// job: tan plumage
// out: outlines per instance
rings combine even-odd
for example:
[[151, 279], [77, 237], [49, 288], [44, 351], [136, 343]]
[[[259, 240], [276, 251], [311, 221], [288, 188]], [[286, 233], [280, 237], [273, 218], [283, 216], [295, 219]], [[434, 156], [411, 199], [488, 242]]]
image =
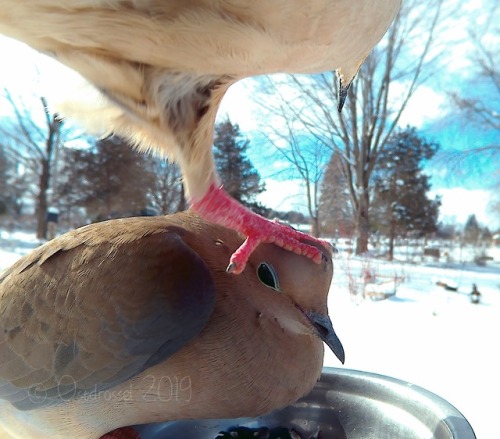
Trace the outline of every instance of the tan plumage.
[[[220, 101], [229, 86], [243, 77], [279, 72], [308, 73], [338, 69], [345, 83], [350, 83], [364, 59], [382, 36], [399, 8], [400, 0], [370, 1], [329, 0], [233, 1], [196, 0], [176, 1], [154, 0], [129, 1], [119, 0], [86, 1], [78, 0], [38, 0], [34, 1], [4, 0], [0, 14], [0, 31], [51, 55], [79, 72], [105, 95], [116, 111], [99, 112], [79, 116], [93, 126], [101, 126], [131, 138], [142, 148], [152, 148], [171, 155], [178, 160], [184, 175], [188, 194], [195, 200], [204, 195], [215, 174], [211, 153], [213, 124]], [[109, 120], [101, 120], [103, 115]]]
[[[294, 401], [311, 389], [321, 372], [324, 349], [319, 332], [343, 360], [343, 351], [327, 316], [327, 296], [333, 272], [330, 250], [322, 247], [323, 263], [317, 264], [273, 245], [261, 245], [252, 255], [243, 273], [239, 277], [226, 273], [222, 262], [242, 241], [235, 232], [205, 222], [193, 213], [183, 213], [168, 217], [124, 219], [95, 224], [67, 233], [37, 249], [0, 274], [0, 437], [26, 439], [95, 438], [120, 426], [176, 419], [249, 416], [261, 414]], [[275, 270], [279, 291], [268, 287], [273, 279], [258, 268], [263, 262]]]
[[104, 95], [92, 110], [78, 105], [62, 109], [64, 113], [76, 116], [91, 128], [111, 131], [130, 139], [142, 150], [152, 149], [177, 161], [182, 171], [186, 191], [193, 208], [205, 218], [244, 233], [251, 240], [237, 257], [231, 257], [231, 268], [236, 274], [243, 269], [248, 255], [260, 242], [272, 242], [317, 261], [321, 258], [315, 249], [303, 245], [304, 236], [287, 232], [230, 203], [225, 210], [214, 212], [214, 207], [228, 197], [223, 191], [208, 193], [221, 185], [215, 169], [212, 153], [213, 127], [219, 105], [227, 89], [235, 82], [246, 77], [277, 72], [310, 73], [336, 69], [343, 84], [342, 96], [365, 58], [383, 35], [400, 7], [400, 0], [183, 0], [3, 0], [0, 12], [0, 31], [54, 57], [77, 71]]

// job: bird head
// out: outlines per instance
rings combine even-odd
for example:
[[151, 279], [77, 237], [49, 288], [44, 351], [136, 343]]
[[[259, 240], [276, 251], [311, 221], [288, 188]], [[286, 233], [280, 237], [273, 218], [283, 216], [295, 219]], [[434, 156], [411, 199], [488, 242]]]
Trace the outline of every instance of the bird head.
[[311, 332], [328, 346], [343, 364], [345, 360], [345, 353], [341, 342], [336, 334], [331, 320], [328, 313], [327, 300], [333, 275], [333, 268], [332, 257], [333, 249], [326, 241], [323, 246], [312, 241], [303, 243], [316, 246], [321, 250], [323, 255], [321, 264], [317, 264], [303, 257], [273, 245], [261, 245], [250, 258], [248, 270], [253, 270], [260, 283], [273, 291], [275, 295], [281, 295], [283, 302], [288, 302], [292, 307], [283, 306], [276, 311], [276, 316], [286, 328], [292, 331], [299, 332], [306, 330]]
[[[215, 275], [214, 279], [218, 293], [223, 295], [228, 302], [236, 296], [230, 292], [237, 290], [245, 294], [238, 294], [238, 300], [245, 299], [245, 308], [252, 307], [257, 316], [264, 315], [262, 321], [273, 322], [290, 336], [309, 336], [324, 341], [343, 364], [345, 358], [344, 349], [334, 330], [328, 312], [327, 300], [333, 275], [332, 248], [326, 241], [303, 240], [304, 244], [314, 245], [321, 250], [323, 256], [320, 264], [309, 259], [272, 244], [260, 244], [249, 257], [244, 271], [237, 276], [226, 272], [221, 261], [225, 260], [242, 244], [242, 237], [233, 230], [205, 222], [193, 212], [189, 211], [176, 217], [182, 219], [182, 228], [198, 230], [191, 238], [182, 238], [190, 241], [190, 245], [204, 260]], [[237, 300], [231, 306], [239, 307]]]

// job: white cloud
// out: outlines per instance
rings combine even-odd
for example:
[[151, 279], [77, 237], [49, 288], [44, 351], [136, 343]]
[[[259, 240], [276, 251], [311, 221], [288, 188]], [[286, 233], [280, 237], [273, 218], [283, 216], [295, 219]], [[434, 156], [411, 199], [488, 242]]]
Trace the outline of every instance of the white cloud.
[[282, 181], [269, 178], [265, 179], [266, 191], [258, 196], [258, 201], [270, 208], [280, 211], [288, 211], [293, 210], [305, 213], [307, 211], [305, 199], [305, 192], [302, 182], [295, 180]]
[[490, 191], [474, 189], [476, 190], [461, 188], [444, 188], [431, 191], [431, 196], [438, 195], [442, 196], [442, 204], [440, 208], [440, 220], [444, 222], [464, 224], [469, 216], [474, 214], [481, 225], [486, 226], [493, 230], [500, 226], [500, 219], [492, 217], [488, 210], [488, 206], [492, 199], [492, 194]]
[[2, 67], [0, 70], [0, 82], [2, 86], [9, 87], [14, 87], [18, 91], [35, 88], [39, 88], [45, 80], [51, 77], [54, 78], [52, 82], [57, 83], [57, 70], [65, 68], [60, 63], [32, 49], [25, 44], [0, 35], [0, 59], [2, 59]]
[[[400, 119], [399, 124], [404, 127], [408, 125], [419, 128], [426, 122], [441, 118], [444, 113], [444, 106], [447, 99], [445, 95], [440, 93], [425, 85], [421, 85], [414, 93], [408, 102], [406, 107]], [[397, 101], [401, 100], [401, 97], [406, 95], [409, 84], [405, 83], [392, 83], [390, 100]]]
[[448, 0], [446, 8], [450, 14], [445, 21], [448, 25], [439, 33], [439, 44], [445, 49], [442, 55], [442, 65], [448, 72], [464, 79], [477, 74], [478, 66], [474, 66], [474, 60], [478, 47], [473, 38], [478, 38], [485, 47], [493, 51], [498, 47], [500, 38], [495, 29], [495, 23], [498, 23], [499, 11], [492, 0], [479, 0], [467, 2], [459, 2], [455, 0]]
[[221, 104], [218, 115], [218, 118], [225, 118], [228, 114], [232, 122], [238, 124], [242, 131], [251, 131], [258, 130], [258, 124], [256, 116], [255, 118], [256, 104], [251, 100], [252, 89], [249, 81], [242, 80], [231, 86], [224, 97]]
[[[96, 99], [96, 91], [77, 73], [52, 58], [34, 50], [25, 44], [0, 35], [0, 60], [2, 60], [2, 67], [0, 71], [0, 89], [5, 88], [15, 97], [20, 96], [23, 101], [33, 99], [39, 100], [39, 96], [44, 96], [54, 111], [63, 102], [75, 95], [89, 101], [92, 97]], [[3, 104], [0, 108], [0, 116], [11, 114], [10, 106]]]
[[[231, 121], [236, 122], [243, 131], [264, 131], [271, 137], [278, 147], [284, 147], [286, 142], [280, 135], [273, 135], [273, 133], [286, 133], [290, 128], [297, 132], [304, 131], [303, 121], [293, 116], [292, 112], [288, 112], [289, 117], [285, 119], [280, 113], [279, 108], [285, 102], [289, 104], [293, 103], [292, 107], [304, 117], [312, 121], [317, 120], [316, 107], [310, 105], [297, 88], [293, 86], [286, 74], [274, 74], [269, 77], [269, 82], [265, 77], [257, 78], [247, 78], [239, 81], [230, 88], [222, 100], [218, 116], [220, 118], [229, 115]], [[308, 76], [302, 76], [302, 81], [306, 80]]]

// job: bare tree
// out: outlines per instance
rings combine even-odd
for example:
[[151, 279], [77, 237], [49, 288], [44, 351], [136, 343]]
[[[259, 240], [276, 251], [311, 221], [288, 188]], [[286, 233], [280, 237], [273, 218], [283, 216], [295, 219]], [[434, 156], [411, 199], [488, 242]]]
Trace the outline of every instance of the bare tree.
[[354, 220], [355, 216], [350, 201], [349, 190], [347, 177], [344, 173], [340, 154], [334, 152], [331, 157], [323, 177], [321, 184], [320, 213], [322, 230], [331, 236], [338, 237], [352, 237], [354, 232], [355, 227]]
[[39, 97], [40, 106], [37, 114], [20, 100], [13, 97], [8, 90], [4, 90], [5, 99], [10, 105], [13, 114], [12, 118], [4, 118], [0, 126], [0, 132], [3, 149], [10, 158], [24, 167], [26, 173], [39, 178], [35, 188], [33, 188], [35, 199], [37, 223], [37, 237], [45, 240], [47, 233], [47, 225], [48, 199], [51, 182], [51, 174], [54, 164], [54, 158], [61, 141], [61, 132], [62, 122], [57, 113], [50, 113], [45, 97]]
[[[422, 83], [433, 73], [432, 66], [439, 55], [438, 47], [434, 43], [442, 15], [442, 0], [435, 0], [424, 3], [409, 0], [403, 3], [403, 8], [381, 43], [365, 61], [349, 91], [345, 109], [340, 117], [337, 112], [337, 101], [338, 87], [334, 72], [305, 77], [299, 76], [282, 76], [272, 79], [266, 79], [266, 96], [260, 100], [264, 108], [277, 119], [272, 121], [275, 127], [292, 127], [294, 131], [300, 131], [331, 152], [335, 151], [340, 155], [343, 174], [347, 177], [349, 196], [355, 216], [355, 223], [357, 232], [356, 253], [361, 254], [367, 250], [369, 230], [370, 180], [380, 152], [399, 121], [411, 98]], [[295, 167], [303, 166], [300, 157], [297, 153], [291, 161]], [[281, 134], [286, 140], [290, 135], [290, 129], [282, 129]]]
[[154, 176], [150, 192], [151, 206], [163, 214], [167, 214], [185, 210], [186, 208], [186, 203], [180, 171], [176, 164], [166, 161], [162, 158], [150, 157], [147, 161], [147, 165], [150, 171]]
[[279, 110], [284, 126], [270, 126], [265, 136], [266, 142], [271, 144], [273, 148], [269, 154], [269, 160], [274, 160], [277, 154], [286, 166], [280, 166], [275, 172], [276, 176], [293, 180], [299, 180], [305, 191], [305, 206], [308, 214], [311, 227], [311, 235], [316, 236], [321, 236], [321, 223], [319, 215], [320, 197], [320, 188], [323, 171], [331, 151], [325, 149], [321, 143], [295, 129], [293, 122], [287, 117], [286, 108], [282, 105]]
[[[489, 130], [500, 131], [500, 114], [498, 110], [500, 102], [500, 75], [498, 67], [498, 60], [499, 50], [497, 42], [499, 31], [498, 26], [499, 14], [498, 2], [492, 0], [487, 4], [488, 20], [479, 27], [475, 22], [471, 24], [468, 30], [468, 36], [475, 49], [471, 55], [472, 74], [467, 89], [470, 92], [466, 95], [455, 91], [450, 94], [459, 111], [470, 121], [477, 124], [479, 128]], [[481, 151], [488, 148], [499, 150], [500, 144], [480, 145]], [[469, 93], [476, 90], [476, 93]], [[493, 40], [490, 35], [494, 35]]]
[[493, 216], [499, 212], [500, 200], [500, 178], [496, 164], [500, 156], [500, 75], [498, 66], [500, 29], [498, 24], [500, 20], [500, 7], [496, 0], [482, 0], [479, 14], [470, 14], [463, 22], [465, 40], [461, 42], [468, 57], [467, 74], [460, 80], [447, 86], [450, 102], [450, 112], [442, 123], [449, 124], [446, 131], [453, 131], [461, 148], [448, 148], [440, 152], [433, 162], [447, 171], [446, 178], [450, 181], [459, 181], [472, 176], [490, 189], [492, 196], [489, 209]]
[[295, 88], [291, 77], [279, 75], [262, 77], [255, 80], [259, 90], [254, 94], [254, 99], [263, 111], [263, 141], [274, 147], [264, 154], [263, 160], [268, 163], [273, 161], [278, 165], [272, 174], [276, 177], [299, 181], [305, 192], [305, 206], [309, 219], [311, 229], [310, 233], [314, 236], [321, 236], [323, 223], [320, 217], [320, 205], [321, 183], [326, 165], [331, 154], [331, 150], [324, 147], [324, 142], [320, 141], [309, 134], [302, 126], [303, 121], [298, 118], [295, 112], [302, 106], [300, 90]]
[[296, 168], [298, 175], [304, 186], [306, 195], [306, 205], [311, 224], [311, 235], [316, 236], [321, 236], [320, 201], [320, 187], [325, 165], [325, 151], [317, 141], [295, 135], [290, 128], [288, 139], [289, 143], [288, 148], [277, 148], [281, 155]]

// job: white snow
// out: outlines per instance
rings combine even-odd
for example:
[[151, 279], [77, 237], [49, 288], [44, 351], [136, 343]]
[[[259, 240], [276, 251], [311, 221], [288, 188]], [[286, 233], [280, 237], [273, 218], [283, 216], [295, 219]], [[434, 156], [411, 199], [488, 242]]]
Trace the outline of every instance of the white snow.
[[[467, 419], [474, 429], [478, 439], [487, 439], [498, 437], [498, 398], [500, 394], [500, 357], [498, 351], [500, 331], [500, 265], [494, 263], [483, 267], [470, 265], [452, 269], [434, 266], [409, 265], [352, 259], [346, 259], [342, 253], [337, 259], [334, 279], [329, 299], [329, 308], [335, 329], [343, 344], [346, 352], [345, 368], [369, 371], [390, 376], [411, 382], [432, 391], [454, 405]], [[382, 301], [359, 300], [350, 296], [348, 289], [348, 273], [358, 274], [361, 269], [366, 269], [368, 263], [370, 270], [386, 275], [405, 275], [405, 281], [398, 287], [396, 296]], [[437, 278], [453, 279], [459, 288], [457, 292], [447, 291], [433, 282]], [[471, 304], [468, 293], [472, 290], [472, 283], [476, 283], [481, 294], [481, 302], [477, 305]], [[325, 366], [343, 367], [329, 350], [325, 352]]]
[[[343, 343], [346, 353], [346, 368], [375, 372], [408, 381], [430, 390], [450, 402], [468, 419], [475, 431], [478, 439], [498, 438], [498, 414], [500, 390], [500, 357], [498, 351], [500, 332], [500, 266], [497, 259], [484, 267], [464, 264], [451, 265], [437, 264], [432, 265], [388, 263], [380, 260], [351, 258], [344, 251], [335, 257], [335, 274], [329, 298], [329, 309], [336, 331]], [[350, 296], [348, 284], [361, 286], [360, 271], [385, 279], [396, 276], [404, 279], [398, 286], [396, 296], [385, 300], [373, 301]], [[7, 267], [38, 244], [33, 235], [0, 231], [0, 270]], [[447, 279], [457, 283], [458, 292], [447, 291], [435, 284], [436, 279]], [[474, 282], [482, 294], [480, 304], [474, 306], [468, 298]], [[325, 356], [325, 366], [342, 367], [334, 355], [327, 349]]]
[[34, 234], [15, 231], [11, 232], [4, 230], [0, 230], [0, 271], [5, 268], [11, 265], [21, 257], [39, 245], [39, 243]]

